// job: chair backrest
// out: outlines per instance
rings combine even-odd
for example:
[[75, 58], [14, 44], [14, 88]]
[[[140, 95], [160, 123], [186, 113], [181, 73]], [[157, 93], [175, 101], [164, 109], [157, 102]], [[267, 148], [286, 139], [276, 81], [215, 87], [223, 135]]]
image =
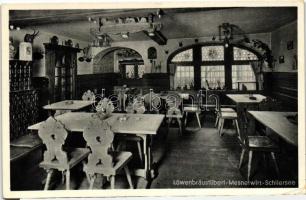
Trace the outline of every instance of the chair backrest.
[[218, 95], [216, 94], [212, 94], [208, 96], [208, 104], [213, 105], [214, 105], [214, 109], [217, 111], [220, 111], [220, 99]]
[[96, 114], [92, 114], [91, 120], [86, 127], [83, 132], [83, 136], [86, 142], [87, 142], [87, 146], [92, 150], [88, 157], [88, 162], [86, 165], [86, 169], [88, 173], [101, 173], [105, 175], [105, 176], [110, 175], [110, 170], [114, 165], [114, 152], [112, 149], [112, 145], [114, 137], [114, 133], [112, 131], [110, 126], [107, 122], [103, 120]]
[[180, 108], [182, 104], [182, 98], [178, 93], [174, 92], [169, 92], [166, 97], [166, 103], [167, 109], [176, 108]]
[[83, 93], [82, 98], [82, 100], [87, 101], [95, 101], [95, 97], [96, 99], [94, 92], [90, 91], [92, 90], [87, 90], [87, 91]]
[[46, 150], [44, 153], [44, 162], [49, 163], [55, 163], [59, 165], [67, 165], [68, 161], [67, 152], [63, 151], [63, 146], [67, 137], [68, 133], [64, 126], [61, 122], [50, 116], [49, 118], [40, 125], [38, 132], [39, 137], [43, 140], [42, 141], [46, 146]]
[[143, 100], [144, 98], [144, 103], [147, 110], [152, 111], [156, 111], [160, 109], [161, 105], [161, 99], [159, 95], [155, 93], [154, 93], [152, 89], [150, 89], [150, 92], [144, 95]]
[[104, 112], [108, 114], [112, 113], [115, 109], [113, 104], [112, 101], [111, 101], [107, 98], [102, 98], [104, 99], [100, 100], [96, 106], [96, 111], [99, 112]]
[[146, 110], [146, 109], [144, 105], [144, 100], [142, 96], [139, 95], [137, 96], [133, 99], [133, 102], [130, 102], [126, 108], [126, 112], [128, 113], [132, 113], [143, 114]]

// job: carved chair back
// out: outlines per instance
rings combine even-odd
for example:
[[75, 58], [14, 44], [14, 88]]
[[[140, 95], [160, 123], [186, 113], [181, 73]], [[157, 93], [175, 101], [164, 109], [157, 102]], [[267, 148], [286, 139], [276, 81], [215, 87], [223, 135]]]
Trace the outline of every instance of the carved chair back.
[[50, 116], [46, 121], [42, 122], [38, 131], [38, 134], [42, 141], [46, 146], [46, 150], [44, 153], [44, 162], [46, 163], [62, 165], [67, 165], [68, 163], [68, 158], [67, 154], [68, 153], [63, 150], [63, 146], [67, 137], [68, 133], [64, 126], [61, 122]]
[[96, 111], [99, 112], [104, 112], [108, 114], [112, 113], [115, 109], [115, 108], [112, 101], [107, 98], [102, 98], [104, 99], [100, 100], [96, 106]]
[[83, 136], [88, 146], [92, 150], [88, 157], [88, 162], [85, 166], [86, 172], [90, 174], [99, 173], [106, 175], [111, 175], [111, 170], [114, 165], [114, 152], [112, 149], [112, 145], [114, 137], [114, 133], [113, 133], [109, 124], [105, 121], [100, 118], [97, 114], [92, 114], [92, 118], [86, 128], [84, 129]]
[[82, 100], [87, 101], [95, 101], [96, 98], [94, 92], [90, 91], [92, 90], [87, 90], [87, 91], [83, 93], [82, 98]]

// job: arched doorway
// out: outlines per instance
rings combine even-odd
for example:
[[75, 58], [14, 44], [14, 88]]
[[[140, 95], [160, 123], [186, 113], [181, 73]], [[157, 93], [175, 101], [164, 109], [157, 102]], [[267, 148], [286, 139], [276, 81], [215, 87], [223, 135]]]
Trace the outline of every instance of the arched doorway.
[[130, 48], [122, 47], [112, 47], [107, 49], [106, 49], [97, 54], [93, 59], [93, 73], [112, 73], [110, 72], [120, 73], [121, 77], [125, 79], [137, 79], [142, 78], [142, 77], [145, 72], [145, 68], [143, 59], [140, 53]]

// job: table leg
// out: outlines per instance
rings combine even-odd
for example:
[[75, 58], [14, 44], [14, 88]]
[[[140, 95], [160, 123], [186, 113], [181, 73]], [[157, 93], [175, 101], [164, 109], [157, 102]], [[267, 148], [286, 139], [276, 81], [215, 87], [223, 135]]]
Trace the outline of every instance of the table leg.
[[144, 163], [144, 169], [139, 169], [135, 170], [134, 174], [137, 176], [140, 176], [146, 178], [144, 179], [148, 179], [148, 177], [150, 169], [150, 163], [149, 159], [151, 159], [151, 156], [148, 155], [151, 153], [148, 146], [149, 146], [147, 135], [136, 135], [142, 138], [143, 142], [143, 147]]

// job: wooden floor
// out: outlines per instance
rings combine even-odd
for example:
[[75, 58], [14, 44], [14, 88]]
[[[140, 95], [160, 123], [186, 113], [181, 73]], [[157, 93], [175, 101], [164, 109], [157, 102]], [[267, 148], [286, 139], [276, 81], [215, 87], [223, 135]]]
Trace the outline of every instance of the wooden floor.
[[[161, 162], [158, 169], [158, 175], [151, 184], [151, 188], [188, 188], [233, 187], [256, 187], [251, 185], [240, 185], [246, 183], [247, 165], [247, 158], [245, 158], [245, 163], [239, 171], [238, 167], [239, 159], [240, 159], [241, 147], [239, 146], [236, 134], [233, 129], [226, 129], [224, 136], [220, 137], [217, 132], [217, 129], [213, 127], [213, 120], [212, 116], [202, 116], [202, 129], [197, 128], [197, 124], [195, 118], [190, 122], [184, 135], [179, 138], [177, 129], [172, 129], [168, 135], [167, 144], [167, 154]], [[278, 156], [278, 161], [281, 174], [277, 178], [271, 159], [265, 167], [261, 155], [254, 155], [254, 159], [253, 182], [259, 187], [266, 187], [258, 185], [268, 180], [276, 180], [283, 181], [294, 180], [297, 185], [297, 154], [293, 151], [287, 152], [283, 150]], [[229, 126], [227, 128], [233, 128]], [[189, 182], [193, 180], [195, 182]]]
[[[202, 122], [202, 128], [197, 128], [197, 124], [196, 119], [189, 119], [185, 133], [179, 137], [177, 128], [171, 128], [166, 139], [163, 137], [166, 132], [166, 128], [161, 128], [161, 134], [154, 140], [153, 155], [155, 164], [154, 167], [157, 175], [155, 179], [149, 182], [142, 178], [136, 177], [132, 177], [136, 188], [205, 188], [216, 187], [256, 187], [249, 185], [234, 185], [240, 181], [246, 181], [247, 166], [246, 162], [240, 171], [238, 167], [239, 160], [241, 149], [239, 145], [235, 131], [232, 129], [225, 129], [225, 134], [221, 138], [217, 133], [217, 129], [213, 127], [214, 116], [203, 116], [201, 120]], [[255, 155], [254, 162], [253, 180], [265, 181], [266, 180], [297, 180], [297, 163], [296, 154], [284, 151], [278, 157], [281, 176], [277, 179], [272, 163], [269, 163], [265, 168], [260, 155]], [[39, 159], [41, 159], [41, 155], [33, 153], [32, 158], [20, 163], [15, 163], [14, 176], [23, 181], [13, 181], [13, 184], [18, 183], [18, 186], [13, 185], [12, 190], [41, 190], [44, 186], [40, 183], [45, 179], [46, 173], [38, 167]], [[88, 189], [88, 184], [84, 174], [80, 175], [79, 171], [82, 171], [81, 166], [71, 173], [72, 180], [70, 186], [74, 189]], [[128, 188], [127, 182], [123, 173], [116, 178], [116, 188]], [[59, 183], [60, 177], [54, 177], [53, 185], [52, 189], [64, 189], [64, 185]], [[18, 170], [18, 166], [32, 165], [32, 167], [26, 170]], [[99, 190], [102, 186], [99, 178], [94, 187]], [[109, 183], [104, 184], [105, 189], [109, 188]], [[232, 184], [228, 185], [231, 180]]]

